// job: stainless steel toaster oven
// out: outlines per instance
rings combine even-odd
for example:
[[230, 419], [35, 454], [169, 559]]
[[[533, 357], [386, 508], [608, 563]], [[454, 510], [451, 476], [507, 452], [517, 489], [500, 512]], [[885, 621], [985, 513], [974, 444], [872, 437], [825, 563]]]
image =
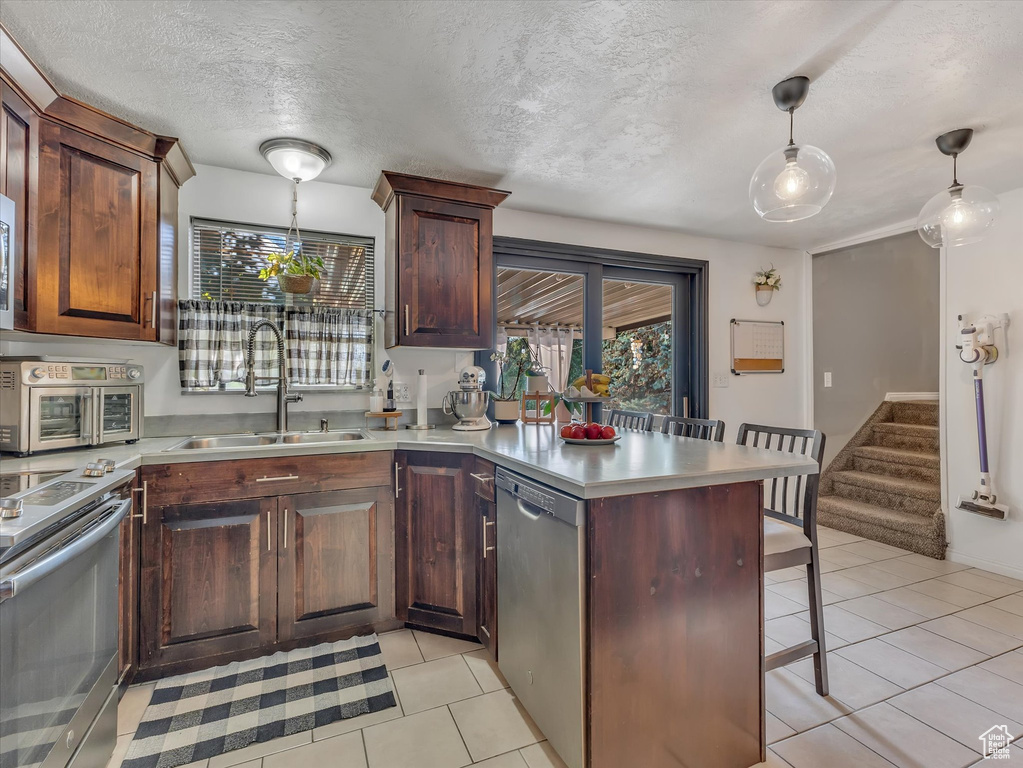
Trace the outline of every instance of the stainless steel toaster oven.
[[39, 357], [29, 358], [19, 357], [0, 360], [0, 450], [25, 455], [39, 451], [119, 442], [135, 442], [143, 436], [143, 367], [123, 361], [104, 361]]

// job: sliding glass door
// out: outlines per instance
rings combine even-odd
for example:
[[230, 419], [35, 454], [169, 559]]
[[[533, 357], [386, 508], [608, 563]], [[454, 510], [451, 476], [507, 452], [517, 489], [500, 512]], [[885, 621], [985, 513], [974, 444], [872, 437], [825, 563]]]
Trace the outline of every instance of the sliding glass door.
[[[495, 350], [479, 353], [476, 361], [488, 369], [488, 381], [497, 382], [497, 366], [490, 360], [493, 352], [529, 358], [535, 370], [541, 370], [548, 378], [551, 391], [562, 392], [588, 370], [609, 376], [608, 393], [611, 407], [652, 412], [661, 415], [704, 415], [706, 406], [706, 262], [677, 259], [495, 237], [495, 322], [497, 330]], [[520, 395], [526, 386], [525, 379], [506, 367], [502, 381], [490, 388], [507, 396]]]

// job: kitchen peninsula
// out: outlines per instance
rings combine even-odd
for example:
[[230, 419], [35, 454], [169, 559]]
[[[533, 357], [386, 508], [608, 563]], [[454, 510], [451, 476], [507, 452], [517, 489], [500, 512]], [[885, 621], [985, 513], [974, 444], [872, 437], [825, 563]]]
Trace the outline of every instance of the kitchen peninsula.
[[[581, 639], [579, 667], [582, 733], [552, 742], [572, 768], [619, 768], [624, 765], [741, 768], [761, 762], [765, 753], [762, 656], [762, 479], [817, 472], [816, 462], [797, 455], [649, 433], [626, 433], [614, 448], [564, 445], [552, 427], [521, 425], [476, 433], [360, 433], [360, 440], [182, 450], [182, 437], [145, 439], [136, 444], [4, 460], [7, 471], [61, 467], [101, 456], [114, 459], [122, 469], [138, 468], [147, 496], [141, 532], [139, 678], [150, 678], [297, 645], [313, 637], [333, 638], [408, 624], [463, 635], [474, 634], [488, 612], [485, 564], [475, 573], [501, 525], [487, 529], [495, 510], [494, 475], [515, 474], [577, 500], [585, 511], [580, 538]], [[348, 576], [347, 595], [330, 595], [318, 576], [321, 568], [327, 576]], [[362, 547], [343, 568], [322, 558], [345, 546]], [[197, 581], [217, 585], [214, 601], [201, 605]], [[334, 529], [325, 510], [340, 509]], [[327, 599], [346, 606], [332, 615]], [[452, 508], [468, 510], [445, 521]]]

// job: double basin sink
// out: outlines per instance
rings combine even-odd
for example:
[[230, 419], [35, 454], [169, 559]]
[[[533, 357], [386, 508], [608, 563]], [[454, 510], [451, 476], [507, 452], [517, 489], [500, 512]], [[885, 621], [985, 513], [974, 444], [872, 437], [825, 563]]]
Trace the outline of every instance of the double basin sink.
[[276, 445], [280, 446], [291, 445], [333, 443], [371, 439], [364, 430], [347, 430], [328, 432], [297, 432], [261, 434], [250, 434], [191, 437], [165, 450], [169, 451], [186, 450], [201, 450], [221, 448], [246, 448]]

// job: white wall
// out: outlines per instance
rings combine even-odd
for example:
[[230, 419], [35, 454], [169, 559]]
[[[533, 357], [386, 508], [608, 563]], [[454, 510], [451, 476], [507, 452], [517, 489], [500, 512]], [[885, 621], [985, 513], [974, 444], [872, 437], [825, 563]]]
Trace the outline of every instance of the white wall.
[[[709, 260], [710, 372], [729, 372], [729, 319], [785, 320], [786, 369], [784, 374], [741, 377], [727, 376], [728, 388], [711, 388], [710, 414], [727, 421], [729, 440], [742, 420], [801, 426], [807, 423], [807, 370], [808, 310], [802, 298], [807, 294], [808, 256], [800, 252], [698, 237], [680, 233], [497, 208], [493, 232], [497, 235]], [[17, 340], [0, 343], [0, 353], [69, 355], [135, 359], [146, 367], [146, 415], [272, 411], [271, 399], [212, 394], [182, 394], [178, 385], [177, 349], [152, 344], [22, 336]], [[179, 296], [189, 296], [188, 237], [190, 216], [287, 227], [290, 220], [291, 183], [279, 177], [197, 165], [197, 175], [180, 190]], [[299, 190], [299, 222], [305, 228], [376, 237], [378, 254], [377, 279], [378, 296], [382, 296], [384, 216], [366, 189], [308, 181]], [[418, 368], [425, 368], [430, 378], [430, 405], [436, 407], [461, 367], [471, 361], [471, 354], [442, 351], [396, 349], [387, 353], [394, 362], [400, 378], [412, 382]], [[363, 410], [369, 405], [365, 394], [309, 394], [296, 410]], [[754, 271], [773, 264], [783, 273], [784, 287], [767, 308], [757, 307], [751, 282]]]
[[[1001, 209], [997, 222], [984, 240], [976, 244], [949, 249], [942, 255], [945, 267], [943, 313], [943, 433], [941, 446], [951, 559], [1023, 579], [1023, 187], [1000, 196]], [[1011, 507], [1007, 521], [993, 520], [955, 509], [958, 495], [969, 497], [978, 480], [978, 454], [971, 368], [959, 360], [954, 347], [960, 313], [999, 314], [1009, 312], [1013, 324], [1008, 331], [1009, 353], [984, 370], [989, 456], [999, 501]]]

